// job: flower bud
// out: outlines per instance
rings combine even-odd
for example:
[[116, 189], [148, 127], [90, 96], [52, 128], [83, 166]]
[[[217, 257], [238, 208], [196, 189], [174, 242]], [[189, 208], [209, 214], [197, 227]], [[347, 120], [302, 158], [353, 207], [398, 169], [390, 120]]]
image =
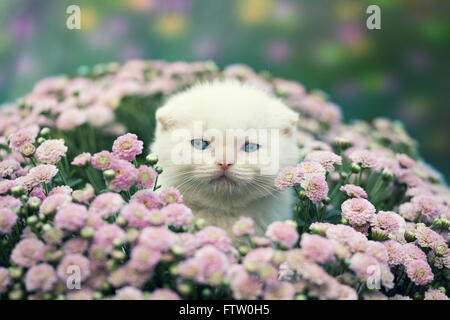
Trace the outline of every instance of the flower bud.
[[18, 185], [13, 187], [10, 189], [12, 195], [16, 197], [17, 197], [21, 196], [24, 192], [25, 191], [23, 186], [22, 185]]
[[351, 163], [351, 171], [354, 173], [360, 173], [361, 171], [361, 167], [356, 163]]
[[323, 204], [327, 205], [331, 203], [331, 198], [327, 196], [326, 198], [322, 200]]
[[438, 244], [438, 245], [434, 247], [434, 251], [437, 256], [441, 256], [441, 257], [445, 255], [447, 251], [447, 248], [445, 244]]
[[295, 300], [307, 300], [307, 297], [303, 294], [299, 294], [295, 295]]
[[38, 210], [41, 204], [41, 200], [40, 199], [36, 197], [32, 197], [29, 202], [28, 205], [31, 210], [36, 211]]
[[89, 239], [93, 237], [95, 232], [95, 230], [91, 227], [90, 226], [86, 226], [81, 230], [80, 234], [82, 238]]
[[52, 226], [49, 224], [44, 224], [42, 228], [42, 229], [43, 232], [47, 232], [51, 230], [52, 230]]
[[150, 154], [148, 154], [145, 159], [146, 159], [147, 163], [151, 165], [152, 166], [156, 164], [159, 160], [157, 155], [152, 153]]
[[288, 219], [289, 220], [285, 220], [285, 223], [295, 228], [299, 227], [298, 226], [296, 222], [292, 220]]
[[382, 241], [389, 240], [389, 236], [388, 234], [376, 229], [372, 229], [371, 232], [371, 236], [373, 240], [378, 241]]
[[33, 215], [29, 217], [28, 217], [26, 221], [27, 225], [31, 226], [35, 225], [38, 221], [38, 217], [34, 215]]
[[30, 143], [29, 143], [25, 145], [20, 149], [20, 152], [23, 156], [27, 157], [31, 157], [35, 152], [36, 149], [34, 145]]
[[119, 250], [114, 250], [111, 254], [112, 258], [117, 261], [121, 261], [125, 259], [126, 257], [125, 253], [123, 251]]
[[103, 299], [103, 294], [101, 292], [97, 291], [96, 290], [93, 294], [93, 296], [92, 296], [94, 300], [99, 300]]
[[178, 291], [183, 295], [189, 295], [192, 291], [192, 285], [188, 284], [190, 283], [182, 282], [177, 287]]
[[105, 282], [101, 285], [101, 291], [105, 293], [106, 292], [107, 292], [111, 290], [111, 285], [109, 283]]
[[159, 174], [161, 174], [163, 172], [163, 168], [161, 166], [157, 166], [156, 168], [155, 166], [155, 171]]
[[39, 137], [36, 141], [38, 145], [40, 145], [44, 142], [45, 142], [46, 139], [43, 137]]
[[53, 297], [51, 293], [44, 293], [42, 297], [44, 301], [45, 300], [52, 300]]
[[134, 228], [129, 228], [131, 229], [127, 229], [126, 234], [126, 241], [129, 243], [133, 243], [138, 239], [139, 235], [139, 230]]
[[23, 294], [22, 290], [18, 289], [16, 290], [14, 290], [10, 292], [8, 296], [10, 300], [21, 300], [23, 298]]
[[19, 267], [10, 267], [8, 270], [9, 274], [13, 280], [19, 280], [21, 277], [23, 273], [22, 269]]
[[108, 260], [106, 266], [107, 270], [111, 272], [112, 271], [116, 270], [118, 267], [118, 265], [116, 261], [112, 259], [110, 260]]
[[22, 202], [22, 203], [26, 203], [29, 199], [29, 196], [25, 194], [23, 194], [20, 198]]
[[202, 296], [205, 298], [210, 298], [212, 296], [212, 292], [211, 289], [207, 288], [204, 288], [202, 291]]
[[351, 146], [352, 144], [350, 140], [346, 138], [342, 137], [336, 137], [334, 140], [334, 145], [342, 149], [345, 149]]
[[251, 249], [247, 246], [241, 245], [243, 246], [239, 246], [238, 249], [239, 253], [243, 256], [245, 256], [250, 250]]
[[422, 300], [423, 298], [423, 296], [418, 292], [417, 292], [413, 295], [413, 299], [416, 300]]
[[205, 220], [201, 218], [200, 218], [195, 221], [195, 227], [199, 230], [201, 230], [206, 227], [206, 220]]
[[350, 175], [346, 172], [342, 172], [341, 171], [340, 176], [342, 180], [346, 180], [349, 176]]
[[120, 239], [116, 238], [112, 241], [112, 243], [114, 248], [117, 249], [121, 249], [122, 247], [122, 241]]
[[382, 173], [383, 176], [383, 180], [386, 181], [390, 181], [394, 179], [394, 175], [390, 170], [386, 169], [384, 169]]
[[104, 178], [108, 181], [109, 181], [115, 178], [115, 174], [114, 170], [108, 169], [110, 170], [105, 170], [103, 173]]
[[297, 193], [299, 194], [298, 195], [299, 199], [304, 200], [308, 199], [307, 195], [303, 192], [305, 191], [301, 191]]
[[43, 137], [49, 137], [51, 132], [51, 131], [49, 127], [45, 127], [41, 129], [39, 135]]
[[44, 222], [45, 222], [47, 218], [44, 214], [40, 213], [39, 212], [38, 217], [39, 221]]
[[348, 220], [344, 218], [341, 218], [341, 224], [348, 225]]
[[173, 247], [172, 245], [171, 251], [175, 256], [179, 257], [183, 256], [185, 252], [184, 253], [184, 248], [182, 246], [178, 245], [174, 245]]
[[123, 216], [118, 216], [115, 221], [117, 225], [123, 228], [128, 224], [127, 220], [122, 217]]
[[404, 237], [407, 242], [413, 242], [417, 239], [416, 238], [414, 231], [410, 230], [407, 230], [406, 232], [405, 230]]
[[179, 269], [177, 265], [172, 265], [169, 269], [169, 273], [173, 276], [178, 276], [179, 274]]

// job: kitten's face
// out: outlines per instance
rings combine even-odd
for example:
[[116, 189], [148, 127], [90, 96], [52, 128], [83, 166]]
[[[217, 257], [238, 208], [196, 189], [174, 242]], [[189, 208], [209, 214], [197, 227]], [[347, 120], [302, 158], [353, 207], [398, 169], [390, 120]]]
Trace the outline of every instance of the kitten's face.
[[281, 167], [296, 163], [298, 155], [296, 143], [296, 129], [297, 114], [290, 110], [279, 101], [254, 88], [243, 87], [239, 84], [226, 82], [199, 86], [175, 96], [157, 111], [158, 126], [152, 151], [158, 154], [166, 174], [173, 185], [177, 187], [185, 194], [193, 193], [197, 196], [233, 198], [237, 196], [246, 197], [250, 200], [274, 193], [273, 181]]

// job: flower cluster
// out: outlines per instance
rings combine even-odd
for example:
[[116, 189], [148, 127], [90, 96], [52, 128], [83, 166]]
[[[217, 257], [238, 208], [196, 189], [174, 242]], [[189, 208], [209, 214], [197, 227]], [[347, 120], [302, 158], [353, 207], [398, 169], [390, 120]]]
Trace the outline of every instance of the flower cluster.
[[[359, 121], [349, 124], [342, 123], [340, 108], [317, 92], [308, 95], [301, 84], [258, 73], [243, 65], [233, 65], [222, 71], [210, 63], [168, 63], [160, 61], [131, 61], [121, 66], [114, 64], [97, 66], [90, 76], [48, 78], [40, 82], [14, 106], [0, 109], [0, 298], [13, 299], [351, 299], [448, 299], [450, 267], [449, 233], [450, 223], [449, 191], [440, 175], [417, 157], [415, 144], [398, 123], [378, 118], [371, 124]], [[136, 120], [144, 131], [143, 113], [120, 107], [131, 97], [145, 96], [157, 99], [198, 81], [218, 77], [233, 78], [265, 88], [302, 115], [298, 139], [303, 159], [296, 165], [282, 169], [273, 183], [278, 192], [295, 192], [297, 199], [291, 220], [273, 222], [262, 235], [256, 233], [257, 222], [243, 215], [230, 228], [232, 234], [195, 217], [178, 189], [157, 184], [159, 175], [164, 174], [156, 155], [143, 156], [144, 147], [149, 141], [141, 141], [141, 134], [125, 133]], [[122, 119], [133, 119], [127, 124], [120, 124]]]

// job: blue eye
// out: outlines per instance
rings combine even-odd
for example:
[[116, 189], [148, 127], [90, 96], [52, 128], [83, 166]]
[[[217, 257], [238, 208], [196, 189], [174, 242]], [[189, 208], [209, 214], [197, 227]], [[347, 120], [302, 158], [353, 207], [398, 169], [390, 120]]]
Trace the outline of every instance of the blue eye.
[[259, 149], [260, 145], [255, 143], [245, 143], [243, 146], [242, 150], [246, 152], [253, 152]]
[[191, 143], [194, 148], [201, 150], [203, 150], [207, 148], [209, 144], [209, 142], [201, 139], [195, 139], [191, 140]]

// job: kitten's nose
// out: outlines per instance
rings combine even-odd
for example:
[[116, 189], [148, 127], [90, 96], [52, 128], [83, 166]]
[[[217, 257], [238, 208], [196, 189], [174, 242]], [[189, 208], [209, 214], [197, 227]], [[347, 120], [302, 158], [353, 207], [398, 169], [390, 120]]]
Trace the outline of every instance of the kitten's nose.
[[231, 163], [223, 163], [217, 162], [217, 165], [221, 167], [221, 169], [225, 171], [226, 170], [233, 164]]

